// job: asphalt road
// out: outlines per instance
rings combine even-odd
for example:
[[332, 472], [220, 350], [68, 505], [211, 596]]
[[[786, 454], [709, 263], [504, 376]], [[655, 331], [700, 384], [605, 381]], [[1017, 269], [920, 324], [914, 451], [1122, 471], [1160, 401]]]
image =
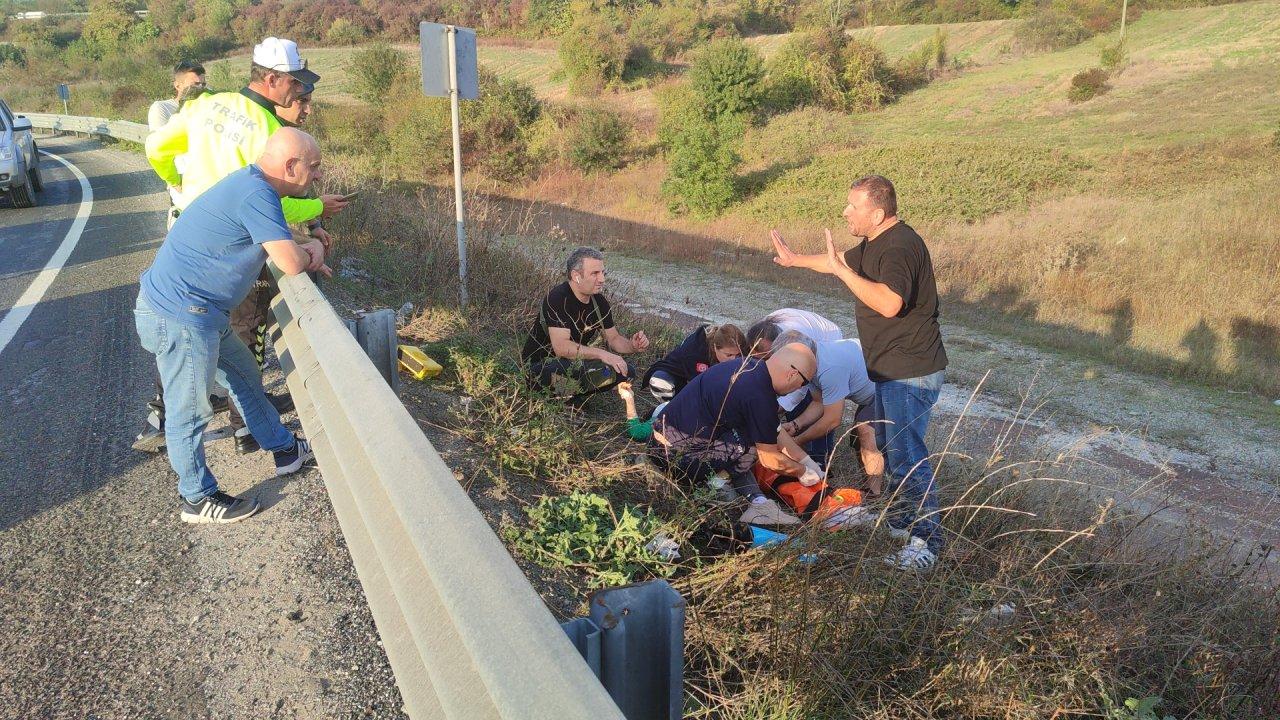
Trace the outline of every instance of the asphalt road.
[[[231, 526], [190, 526], [179, 522], [175, 477], [164, 456], [139, 454], [130, 448], [152, 390], [153, 360], [138, 344], [131, 314], [139, 276], [162, 241], [167, 200], [162, 186], [141, 156], [85, 139], [44, 137], [38, 143], [80, 169], [92, 191], [86, 193], [74, 172], [49, 156], [41, 161], [46, 187], [36, 208], [17, 209], [0, 199], [0, 618], [0, 718], [399, 717], [399, 696], [316, 470], [275, 479], [269, 453], [235, 456], [228, 440], [209, 444], [210, 465], [229, 492], [257, 494], [265, 506], [259, 517]], [[268, 383], [281, 384], [277, 373], [268, 373]]]

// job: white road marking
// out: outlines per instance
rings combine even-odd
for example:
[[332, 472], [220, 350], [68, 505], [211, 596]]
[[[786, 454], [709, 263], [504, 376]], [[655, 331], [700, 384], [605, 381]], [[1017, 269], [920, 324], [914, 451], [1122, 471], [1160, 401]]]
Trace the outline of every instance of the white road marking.
[[41, 150], [42, 154], [59, 162], [75, 175], [81, 186], [82, 197], [76, 217], [62, 242], [41, 271], [0, 321], [0, 354], [4, 350], [44, 296], [77, 245], [92, 211], [93, 203], [93, 192], [87, 177], [72, 163], [55, 154]]

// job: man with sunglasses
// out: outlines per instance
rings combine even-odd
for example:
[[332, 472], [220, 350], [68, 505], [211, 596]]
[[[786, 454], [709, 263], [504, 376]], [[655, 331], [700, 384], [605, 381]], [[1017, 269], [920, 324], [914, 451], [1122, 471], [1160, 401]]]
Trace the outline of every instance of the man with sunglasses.
[[824, 477], [820, 469], [786, 433], [778, 431], [777, 398], [809, 384], [818, 368], [814, 353], [802, 344], [781, 345], [765, 359], [750, 357], [719, 362], [693, 379], [666, 406], [653, 421], [653, 434], [647, 452], [656, 465], [689, 482], [703, 481], [715, 472], [727, 472], [738, 495], [747, 499], [749, 505], [740, 518], [742, 523], [768, 525], [796, 525], [800, 521], [763, 494], [751, 470], [757, 460], [766, 468], [797, 478], [806, 485], [814, 485]]
[[857, 325], [869, 376], [876, 386], [877, 441], [884, 452], [890, 486], [895, 501], [887, 517], [892, 535], [907, 542], [904, 547], [885, 561], [903, 570], [924, 570], [933, 566], [944, 542], [936, 484], [925, 440], [932, 409], [940, 395], [947, 360], [939, 325], [939, 300], [929, 250], [917, 232], [898, 218], [896, 190], [889, 179], [871, 174], [851, 184], [843, 214], [849, 233], [861, 242], [841, 255], [836, 251], [830, 230], [826, 231], [826, 253], [797, 255], [775, 229], [771, 234], [776, 253], [775, 262], [784, 267], [801, 267], [838, 277], [855, 297]]
[[[276, 111], [277, 107], [289, 108], [320, 79], [299, 55], [296, 42], [269, 36], [254, 48], [248, 85], [239, 91], [207, 94], [185, 103], [181, 111], [162, 127], [149, 135], [146, 142], [146, 157], [160, 177], [175, 191], [179, 212], [226, 176], [257, 161], [266, 147], [269, 138], [284, 125]], [[288, 223], [308, 223], [320, 217], [328, 217], [348, 205], [341, 195], [328, 194], [315, 198], [281, 197], [284, 217]], [[157, 452], [164, 448], [164, 398], [158, 395], [150, 404], [151, 412], [143, 429], [134, 442], [134, 449]], [[271, 397], [272, 401], [283, 412], [293, 407], [288, 396]], [[185, 166], [180, 173], [175, 160], [184, 154]]]

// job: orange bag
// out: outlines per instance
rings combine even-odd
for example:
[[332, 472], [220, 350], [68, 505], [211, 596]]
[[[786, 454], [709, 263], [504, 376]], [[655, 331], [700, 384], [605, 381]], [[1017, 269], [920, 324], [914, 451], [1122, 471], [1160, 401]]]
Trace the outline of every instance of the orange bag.
[[801, 484], [797, 478], [778, 474], [757, 462], [753, 468], [753, 473], [761, 488], [769, 495], [794, 510], [802, 520], [822, 520], [844, 508], [862, 505], [863, 500], [862, 493], [856, 489], [846, 488], [831, 488], [824, 480], [807, 487]]

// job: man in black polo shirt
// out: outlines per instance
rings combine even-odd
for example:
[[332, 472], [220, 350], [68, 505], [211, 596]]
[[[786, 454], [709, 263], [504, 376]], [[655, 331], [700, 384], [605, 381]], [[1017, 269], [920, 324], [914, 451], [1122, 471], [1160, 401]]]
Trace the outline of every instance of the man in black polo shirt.
[[[580, 400], [591, 394], [611, 388], [633, 376], [635, 371], [621, 355], [644, 351], [650, 344], [643, 330], [625, 338], [616, 328], [609, 303], [603, 294], [605, 274], [603, 253], [592, 248], [580, 247], [572, 252], [566, 262], [568, 280], [552, 289], [541, 305], [521, 354], [531, 386], [541, 389], [548, 389], [555, 375], [574, 378], [583, 390], [571, 399]], [[597, 335], [603, 336], [607, 349], [590, 345]]]
[[939, 302], [929, 250], [917, 232], [897, 218], [896, 190], [888, 179], [871, 174], [852, 183], [843, 214], [850, 234], [862, 241], [842, 255], [836, 252], [830, 231], [826, 232], [827, 253], [800, 256], [792, 251], [775, 229], [771, 234], [777, 255], [774, 261], [785, 267], [803, 267], [840, 278], [855, 296], [857, 324], [870, 379], [876, 383], [876, 409], [883, 422], [876, 425], [877, 442], [884, 451], [896, 502], [888, 517], [891, 533], [907, 542], [902, 550], [886, 559], [901, 569], [931, 568], [944, 541], [939, 521], [937, 492], [925, 437], [931, 412], [940, 394], [947, 360], [938, 323]]
[[805, 485], [813, 485], [825, 477], [818, 465], [784, 432], [778, 431], [777, 398], [807, 385], [817, 371], [815, 354], [802, 344], [788, 344], [773, 352], [767, 359], [743, 358], [722, 361], [695, 377], [663, 409], [655, 419], [647, 453], [657, 466], [670, 470], [683, 479], [694, 482], [706, 479], [712, 473], [722, 471], [729, 473], [735, 491], [750, 503], [740, 519], [744, 523], [771, 525], [795, 525], [800, 521], [764, 496], [751, 470], [756, 461], [775, 472], [796, 477]]

